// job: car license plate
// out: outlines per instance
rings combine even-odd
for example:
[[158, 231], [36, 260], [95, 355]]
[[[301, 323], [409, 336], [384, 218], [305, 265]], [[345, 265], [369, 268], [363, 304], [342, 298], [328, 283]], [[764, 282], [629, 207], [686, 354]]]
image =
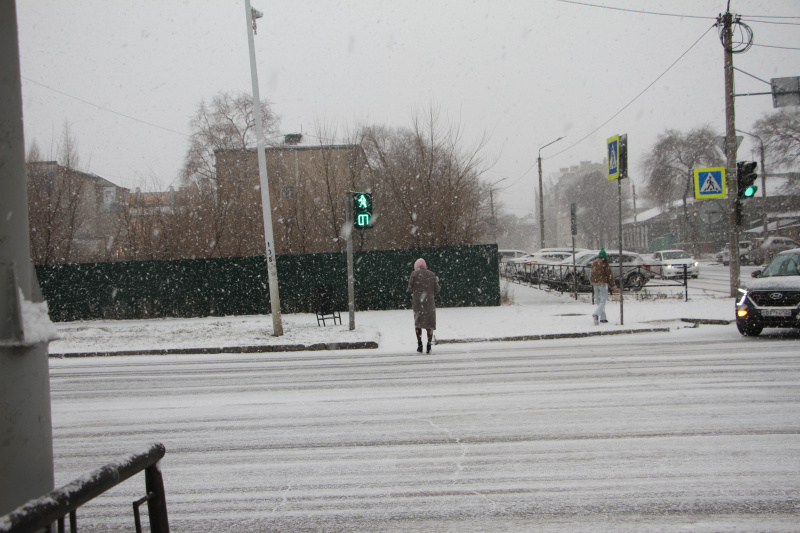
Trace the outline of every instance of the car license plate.
[[765, 309], [761, 311], [763, 316], [778, 317], [787, 317], [791, 316], [791, 309]]

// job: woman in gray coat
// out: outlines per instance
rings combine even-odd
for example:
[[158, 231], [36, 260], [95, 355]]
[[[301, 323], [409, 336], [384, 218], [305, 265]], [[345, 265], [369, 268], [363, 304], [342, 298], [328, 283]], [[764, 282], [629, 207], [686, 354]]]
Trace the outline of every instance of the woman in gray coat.
[[438, 278], [434, 273], [428, 270], [424, 259], [418, 258], [414, 265], [414, 269], [409, 280], [408, 289], [412, 294], [412, 307], [414, 314], [415, 331], [417, 339], [417, 352], [422, 352], [422, 328], [427, 330], [427, 353], [430, 353], [433, 332], [436, 328], [436, 310], [434, 298], [440, 289]]

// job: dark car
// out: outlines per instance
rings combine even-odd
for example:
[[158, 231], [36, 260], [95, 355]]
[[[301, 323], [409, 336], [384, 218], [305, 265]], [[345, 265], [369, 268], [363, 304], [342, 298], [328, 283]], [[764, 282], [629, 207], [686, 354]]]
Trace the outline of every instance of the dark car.
[[743, 288], [739, 288], [740, 296], [736, 303], [736, 325], [741, 334], [747, 336], [755, 336], [760, 334], [764, 328], [800, 328], [800, 248], [778, 253], [764, 270], [756, 270], [750, 275], [754, 278], [746, 281]]
[[[753, 246], [750, 240], [739, 240], [740, 254], [740, 264], [745, 264], [748, 262], [746, 254]], [[724, 248], [716, 254], [716, 261], [721, 263], [725, 266], [728, 266], [730, 261], [729, 244], [725, 244]]]
[[761, 265], [770, 262], [779, 252], [800, 247], [800, 243], [786, 237], [774, 236], [768, 238], [754, 248], [742, 255], [742, 264], [748, 264]]

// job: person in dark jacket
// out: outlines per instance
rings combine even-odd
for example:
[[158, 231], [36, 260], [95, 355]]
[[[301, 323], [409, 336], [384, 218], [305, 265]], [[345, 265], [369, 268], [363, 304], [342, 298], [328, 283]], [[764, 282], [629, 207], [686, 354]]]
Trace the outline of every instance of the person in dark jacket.
[[591, 272], [591, 282], [597, 307], [592, 316], [595, 325], [608, 322], [605, 311], [605, 307], [609, 290], [614, 291], [616, 290], [614, 277], [610, 266], [607, 260], [607, 253], [603, 247], [599, 253], [597, 259], [592, 263]]
[[430, 353], [433, 336], [433, 332], [436, 328], [436, 310], [434, 297], [440, 290], [438, 277], [432, 272], [428, 270], [424, 259], [419, 257], [414, 264], [414, 270], [409, 278], [408, 289], [412, 294], [412, 305], [417, 343], [417, 352], [422, 352], [422, 329], [427, 330], [427, 353]]

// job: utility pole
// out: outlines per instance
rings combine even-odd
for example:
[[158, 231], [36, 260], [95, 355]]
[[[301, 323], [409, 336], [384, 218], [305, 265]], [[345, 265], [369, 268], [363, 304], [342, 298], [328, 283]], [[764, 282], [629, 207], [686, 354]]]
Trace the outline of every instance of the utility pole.
[[54, 480], [48, 346], [55, 333], [42, 300], [30, 255], [27, 194], [17, 20], [14, 0], [0, 2], [0, 192], [0, 310], [0, 516], [9, 513], [29, 500], [45, 495], [54, 488]]
[[735, 131], [735, 113], [732, 30], [733, 18], [732, 14], [728, 11], [719, 17], [717, 23], [723, 26], [722, 32], [724, 55], [724, 72], [726, 119], [726, 175], [729, 210], [730, 287], [730, 295], [735, 298], [738, 293], [740, 270], [739, 245], [739, 222], [740, 204], [738, 198], [737, 165], [737, 145]]
[[283, 330], [281, 316], [278, 279], [274, 249], [274, 238], [265, 151], [266, 147], [261, 109], [254, 44], [255, 19], [261, 17], [261, 13], [251, 8], [250, 0], [245, 0], [247, 28], [253, 96], [253, 112], [255, 120], [257, 143], [257, 153], [259, 170], [261, 193], [263, 222], [265, 233], [266, 257], [267, 261], [269, 288], [273, 326], [273, 336], [283, 336]]

